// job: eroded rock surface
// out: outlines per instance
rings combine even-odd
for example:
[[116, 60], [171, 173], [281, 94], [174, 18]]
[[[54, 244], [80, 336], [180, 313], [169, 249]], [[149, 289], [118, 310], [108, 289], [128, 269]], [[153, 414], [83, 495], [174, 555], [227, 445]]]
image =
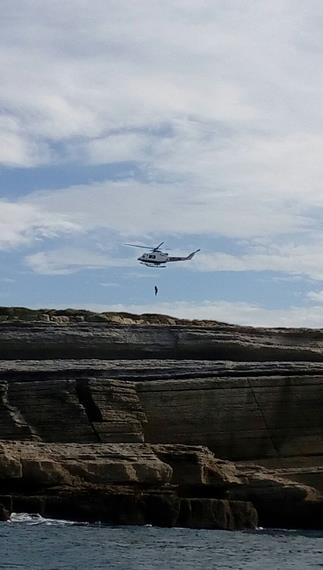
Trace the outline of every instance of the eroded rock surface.
[[25, 381], [24, 373], [18, 374], [19, 382], [12, 379], [0, 381], [0, 438], [16, 440], [31, 440], [53, 442], [81, 442], [85, 443], [106, 442], [139, 442], [144, 440], [143, 425], [147, 420], [134, 384], [113, 379], [96, 378], [85, 376], [79, 378], [75, 369], [69, 378], [64, 377], [64, 372], [60, 377], [53, 378], [44, 371], [34, 380]]
[[114, 359], [119, 358], [174, 358], [246, 361], [286, 360], [323, 362], [323, 330], [301, 329], [271, 329], [236, 326], [214, 321], [188, 321], [161, 315], [141, 315], [137, 316], [123, 313], [93, 313], [86, 311], [64, 310], [66, 311], [42, 310], [34, 311], [22, 308], [9, 308], [1, 307], [0, 312], [0, 358], [5, 359], [84, 358]]
[[276, 525], [278, 519], [290, 528], [323, 528], [323, 496], [313, 488], [280, 478], [273, 472], [257, 466], [241, 465], [237, 466], [230, 462], [218, 460], [206, 447], [136, 444], [50, 444], [34, 442], [0, 442], [0, 501], [5, 511], [33, 510], [45, 516], [61, 516], [83, 520], [99, 520], [117, 523], [175, 525], [202, 528], [219, 528], [228, 529], [255, 528], [258, 524], [270, 526]]
[[64, 486], [85, 486], [89, 484], [101, 485], [112, 484], [122, 485], [127, 484], [141, 483], [145, 485], [157, 486], [169, 483], [172, 477], [172, 468], [167, 464], [161, 461], [149, 445], [141, 444], [65, 444], [52, 444], [33, 442], [2, 442], [0, 444], [0, 478], [4, 487], [7, 481], [16, 482], [17, 486], [34, 487], [41, 489], [45, 487]]
[[275, 527], [278, 519], [282, 528], [323, 528], [323, 497], [321, 493], [313, 488], [279, 476], [275, 471], [265, 469], [257, 465], [240, 464], [237, 468], [237, 474], [241, 482], [240, 487], [233, 489], [230, 493], [231, 498], [251, 501], [256, 508], [259, 515], [259, 526], [270, 527]]
[[261, 525], [322, 527], [323, 453], [323, 330], [295, 329], [260, 329], [207, 321], [187, 321], [160, 315], [96, 314], [85, 311], [30, 310], [22, 308], [0, 308], [0, 473], [3, 513], [14, 510], [38, 511], [47, 516], [57, 516], [122, 523], [174, 525], [214, 528], [253, 528], [259, 513]]
[[[228, 486], [240, 485], [240, 480], [234, 475], [235, 469], [233, 465], [216, 460], [206, 448], [191, 448], [183, 446], [179, 449], [173, 446], [152, 446], [144, 444], [55, 444], [16, 441], [12, 442], [0, 442], [0, 501], [4, 513], [24, 510], [38, 512], [43, 516], [58, 516], [80, 520], [98, 520], [122, 524], [154, 524], [171, 526], [176, 525], [204, 528], [222, 528], [226, 529], [255, 528], [258, 520], [257, 512], [248, 499], [243, 501], [225, 497]], [[181, 472], [184, 456], [186, 469], [191, 471], [190, 477], [182, 481]], [[198, 492], [199, 497], [189, 496], [187, 484], [191, 489]], [[207, 487], [211, 496], [204, 492]]]
[[77, 361], [0, 361], [0, 437], [7, 439], [25, 439], [59, 442], [125, 442], [170, 443], [208, 446], [218, 457], [233, 460], [250, 460], [261, 462], [267, 467], [301, 467], [301, 458], [313, 458], [317, 462], [304, 464], [303, 468], [323, 465], [323, 427], [322, 416], [323, 402], [322, 365], [317, 363], [285, 363], [279, 362], [249, 363], [173, 360], [113, 361], [83, 360]]

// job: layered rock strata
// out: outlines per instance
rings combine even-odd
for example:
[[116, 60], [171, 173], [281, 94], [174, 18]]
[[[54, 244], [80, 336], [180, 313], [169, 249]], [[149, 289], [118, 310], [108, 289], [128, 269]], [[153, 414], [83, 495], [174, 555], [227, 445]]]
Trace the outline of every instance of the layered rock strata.
[[160, 524], [215, 528], [253, 528], [257, 523], [257, 511], [261, 525], [315, 528], [322, 527], [323, 453], [323, 330], [257, 329], [207, 321], [185, 321], [159, 315], [94, 314], [84, 311], [30, 311], [26, 309], [0, 308], [0, 493], [3, 506], [0, 517], [13, 510], [37, 511], [46, 516], [62, 516], [86, 520], [140, 524]]
[[96, 314], [84, 311], [35, 311], [19, 308], [0, 308], [0, 358], [9, 359], [78, 358], [123, 359], [144, 358], [174, 358], [246, 361], [259, 361], [274, 360], [323, 362], [323, 330], [301, 329], [271, 329], [235, 326], [224, 323], [208, 321], [187, 321], [159, 315], [144, 315], [137, 317], [133, 315], [104, 313]]
[[84, 377], [65, 378], [63, 373], [62, 378], [50, 379], [24, 381], [23, 374], [18, 380], [0, 380], [0, 439], [31, 440], [53, 442], [77, 442], [82, 443], [109, 442], [140, 442], [144, 440], [143, 426], [147, 420], [137, 393], [134, 383], [111, 379]]
[[32, 439], [45, 441], [104, 442], [140, 442], [206, 445], [218, 456], [230, 460], [248, 460], [260, 462], [266, 467], [285, 468], [302, 467], [303, 471], [312, 465], [323, 466], [323, 385], [322, 381], [323, 365], [316, 363], [284, 363], [280, 362], [248, 363], [201, 361], [146, 360], [140, 361], [102, 361], [84, 360], [78, 361], [0, 361], [0, 419], [1, 437], [8, 439]]
[[[157, 524], [161, 526], [187, 526], [201, 528], [222, 528], [226, 529], [255, 528], [258, 522], [256, 510], [248, 500], [233, 499], [225, 496], [226, 486], [240, 484], [238, 477], [231, 471], [235, 468], [216, 461], [207, 450], [187, 447], [181, 451], [163, 448], [157, 449], [145, 444], [51, 444], [28, 442], [0, 442], [0, 475], [2, 512], [33, 511], [47, 517], [59, 517], [80, 520], [122, 524]], [[190, 482], [194, 491], [200, 490], [200, 497], [189, 497], [175, 464], [181, 463], [181, 457], [185, 457], [186, 467], [193, 467]], [[172, 466], [159, 457], [169, 457]], [[204, 496], [204, 487], [208, 487], [208, 493]]]
[[278, 519], [289, 528], [323, 528], [323, 497], [312, 488], [279, 478], [271, 471], [248, 466], [238, 468], [232, 463], [216, 459], [210, 451], [205, 447], [137, 444], [50, 444], [30, 442], [0, 442], [0, 473], [2, 513], [19, 511], [36, 512], [46, 517], [59, 517], [122, 524], [157, 524], [163, 526], [186, 526], [198, 528], [214, 528], [231, 529], [254, 528], [259, 524], [273, 526]]

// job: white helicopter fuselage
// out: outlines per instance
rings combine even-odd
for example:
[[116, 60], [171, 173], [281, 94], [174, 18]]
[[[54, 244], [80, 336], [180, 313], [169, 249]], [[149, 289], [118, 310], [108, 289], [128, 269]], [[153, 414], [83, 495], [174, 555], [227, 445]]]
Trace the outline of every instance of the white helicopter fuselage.
[[153, 249], [150, 253], [145, 253], [138, 258], [137, 259], [143, 264], [150, 267], [165, 267], [165, 263], [191, 260], [198, 251], [200, 251], [199, 249], [195, 251], [184, 257], [180, 256], [169, 256], [168, 254], [157, 249]]
[[140, 262], [148, 266], [155, 266], [153, 267], [162, 266], [168, 261], [168, 254], [160, 251], [154, 251], [156, 252], [142, 254], [139, 258], [137, 258]]

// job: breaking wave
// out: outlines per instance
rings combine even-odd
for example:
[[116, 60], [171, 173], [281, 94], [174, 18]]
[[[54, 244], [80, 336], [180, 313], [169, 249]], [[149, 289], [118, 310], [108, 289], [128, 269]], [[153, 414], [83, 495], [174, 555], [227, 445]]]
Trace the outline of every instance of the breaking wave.
[[77, 522], [68, 520], [58, 519], [44, 518], [39, 514], [17, 513], [12, 512], [9, 520], [7, 521], [9, 524], [14, 523], [23, 523], [29, 525], [61, 526], [67, 525], [71, 526], [73, 525], [82, 526], [88, 526], [90, 523], [82, 522]]

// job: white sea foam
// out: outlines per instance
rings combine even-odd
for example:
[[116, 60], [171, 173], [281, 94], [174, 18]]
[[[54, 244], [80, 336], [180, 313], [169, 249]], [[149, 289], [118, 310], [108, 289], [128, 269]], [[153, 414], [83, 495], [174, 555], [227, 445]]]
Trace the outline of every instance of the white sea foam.
[[8, 523], [22, 523], [30, 525], [38, 525], [40, 524], [48, 526], [55, 525], [55, 526], [70, 525], [86, 525], [89, 523], [81, 523], [73, 521], [68, 520], [45, 518], [39, 514], [17, 513], [12, 512]]

